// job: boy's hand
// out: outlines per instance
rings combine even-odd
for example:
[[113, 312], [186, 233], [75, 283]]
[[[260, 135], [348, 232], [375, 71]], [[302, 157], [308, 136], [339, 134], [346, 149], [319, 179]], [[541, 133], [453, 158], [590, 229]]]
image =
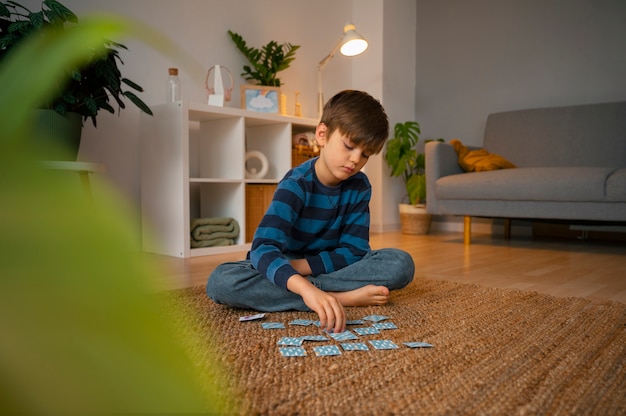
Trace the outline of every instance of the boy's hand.
[[320, 323], [320, 328], [329, 332], [337, 333], [345, 331], [346, 327], [346, 317], [343, 307], [337, 298], [319, 289], [310, 283], [307, 279], [300, 275], [292, 275], [287, 282], [287, 288], [291, 291], [300, 295], [306, 305], [319, 315]]

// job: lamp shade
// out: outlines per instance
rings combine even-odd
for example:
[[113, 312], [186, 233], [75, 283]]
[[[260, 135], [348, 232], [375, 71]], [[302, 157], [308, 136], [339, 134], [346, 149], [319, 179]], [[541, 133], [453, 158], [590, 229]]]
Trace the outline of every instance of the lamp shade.
[[360, 54], [364, 52], [368, 47], [368, 43], [363, 36], [356, 32], [354, 24], [348, 24], [344, 26], [344, 36], [341, 43], [340, 52], [345, 56], [355, 56]]

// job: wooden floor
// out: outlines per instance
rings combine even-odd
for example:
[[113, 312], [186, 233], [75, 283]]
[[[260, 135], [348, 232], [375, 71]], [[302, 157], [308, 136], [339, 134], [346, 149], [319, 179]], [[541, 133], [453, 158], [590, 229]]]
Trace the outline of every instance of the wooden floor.
[[[405, 235], [398, 232], [371, 234], [371, 248], [394, 247], [404, 249], [412, 255], [416, 265], [415, 279], [436, 279], [477, 284], [502, 288], [514, 288], [545, 293], [560, 297], [584, 297], [596, 300], [611, 300], [626, 303], [626, 243], [593, 241], [532, 239], [528, 237], [514, 237], [508, 241], [499, 236], [473, 234], [471, 246], [464, 246], [462, 233], [434, 233], [424, 236]], [[231, 253], [220, 255], [181, 259], [163, 256], [150, 255], [165, 266], [167, 277], [162, 288], [167, 289], [204, 285], [213, 268], [222, 262], [243, 259], [246, 253]]]

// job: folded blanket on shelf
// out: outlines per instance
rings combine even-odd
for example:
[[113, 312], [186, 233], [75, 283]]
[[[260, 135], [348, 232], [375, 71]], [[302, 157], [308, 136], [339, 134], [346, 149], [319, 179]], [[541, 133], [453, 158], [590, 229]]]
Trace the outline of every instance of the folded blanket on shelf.
[[234, 239], [222, 238], [213, 239], [209, 240], [201, 240], [199, 241], [192, 238], [191, 241], [191, 248], [217, 247], [234, 245], [235, 241]]
[[213, 217], [209, 218], [199, 218], [192, 221], [191, 228], [191, 247], [207, 247], [233, 245], [239, 234], [240, 230], [238, 222], [234, 219], [229, 217]]

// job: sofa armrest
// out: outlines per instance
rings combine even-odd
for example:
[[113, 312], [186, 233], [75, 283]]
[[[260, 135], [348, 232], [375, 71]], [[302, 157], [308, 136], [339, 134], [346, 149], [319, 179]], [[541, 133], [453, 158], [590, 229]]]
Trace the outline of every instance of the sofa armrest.
[[425, 144], [425, 164], [427, 188], [426, 198], [427, 200], [427, 210], [429, 213], [438, 214], [438, 202], [435, 185], [436, 181], [440, 178], [446, 176], [463, 173], [463, 171], [458, 164], [458, 159], [457, 154], [454, 148], [451, 144], [437, 141], [432, 141]]

